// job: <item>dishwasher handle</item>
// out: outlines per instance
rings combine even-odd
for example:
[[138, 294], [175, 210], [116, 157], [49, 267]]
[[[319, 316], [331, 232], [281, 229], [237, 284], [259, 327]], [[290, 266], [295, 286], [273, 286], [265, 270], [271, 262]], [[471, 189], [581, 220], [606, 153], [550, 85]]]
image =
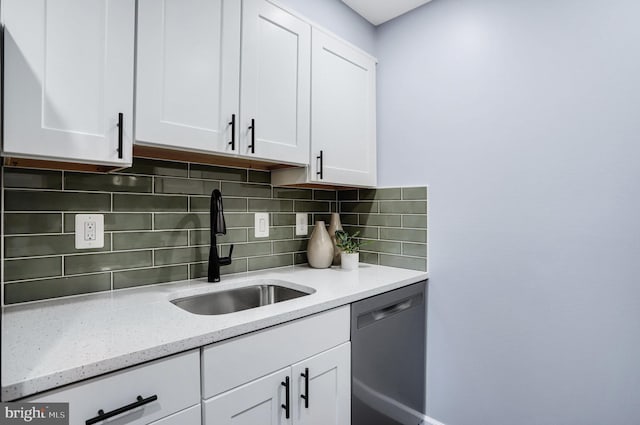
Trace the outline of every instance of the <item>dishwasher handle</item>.
[[398, 301], [390, 305], [360, 314], [357, 319], [357, 325], [358, 329], [380, 321], [417, 306], [421, 304], [423, 296], [422, 293], [420, 293]]
[[389, 316], [400, 312], [408, 309], [411, 307], [413, 299], [411, 298], [406, 300], [402, 301], [391, 306], [380, 309], [371, 313], [373, 317], [374, 321], [382, 320]]

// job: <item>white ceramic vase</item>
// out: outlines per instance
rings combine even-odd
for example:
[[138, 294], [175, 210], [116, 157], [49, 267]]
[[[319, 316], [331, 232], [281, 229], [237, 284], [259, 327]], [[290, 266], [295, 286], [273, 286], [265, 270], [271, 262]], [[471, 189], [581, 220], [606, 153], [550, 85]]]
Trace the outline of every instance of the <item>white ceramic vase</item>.
[[334, 256], [334, 246], [330, 236], [325, 226], [325, 221], [317, 221], [308, 243], [307, 250], [307, 256], [309, 265], [314, 268], [329, 268], [332, 264]]
[[342, 231], [343, 229], [340, 218], [340, 215], [337, 213], [331, 213], [331, 220], [330, 225], [328, 231], [332, 241], [334, 249], [334, 255], [332, 265], [340, 265], [341, 261], [341, 255], [342, 250], [336, 246], [337, 242], [335, 235], [335, 232], [338, 230]]
[[341, 268], [347, 270], [357, 270], [359, 263], [359, 252], [351, 253], [341, 252]]

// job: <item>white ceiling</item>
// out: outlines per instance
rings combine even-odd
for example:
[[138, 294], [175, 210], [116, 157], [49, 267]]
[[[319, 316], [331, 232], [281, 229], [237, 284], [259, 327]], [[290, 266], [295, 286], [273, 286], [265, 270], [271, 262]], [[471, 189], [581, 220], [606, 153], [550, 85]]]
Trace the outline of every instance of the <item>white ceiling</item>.
[[432, 0], [341, 0], [347, 5], [374, 25], [379, 25], [431, 1]]

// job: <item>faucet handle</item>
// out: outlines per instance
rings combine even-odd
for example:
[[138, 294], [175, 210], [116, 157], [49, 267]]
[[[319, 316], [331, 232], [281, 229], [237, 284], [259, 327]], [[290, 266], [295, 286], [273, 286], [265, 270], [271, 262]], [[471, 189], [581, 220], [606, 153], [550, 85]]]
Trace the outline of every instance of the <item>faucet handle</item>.
[[223, 266], [226, 265], [230, 265], [232, 262], [232, 255], [234, 247], [233, 243], [230, 247], [229, 254], [227, 257], [222, 257], [218, 259], [218, 263]]

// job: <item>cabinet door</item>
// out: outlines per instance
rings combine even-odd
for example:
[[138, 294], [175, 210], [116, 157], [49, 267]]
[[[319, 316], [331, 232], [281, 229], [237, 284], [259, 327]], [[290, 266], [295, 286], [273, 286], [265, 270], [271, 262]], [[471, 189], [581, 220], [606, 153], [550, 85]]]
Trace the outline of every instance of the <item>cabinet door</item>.
[[376, 186], [376, 161], [375, 84], [376, 64], [375, 60], [340, 40], [334, 38], [314, 28], [312, 50], [312, 89], [311, 156], [310, 179], [316, 182], [365, 186]]
[[[4, 108], [4, 155], [11, 156], [52, 159], [64, 161], [118, 165], [130, 164], [132, 159], [135, 0], [58, 0], [54, 2], [42, 0], [4, 0], [5, 45]], [[119, 153], [119, 114], [123, 114], [122, 133], [122, 148]]]
[[290, 368], [286, 368], [210, 399], [204, 401], [204, 425], [280, 425], [291, 424], [291, 417], [287, 420], [285, 410], [282, 406], [286, 401], [286, 390], [283, 384], [289, 376]]
[[[346, 343], [292, 366], [293, 391], [294, 403], [294, 423], [301, 425], [349, 425], [351, 410], [351, 382], [350, 343]], [[304, 377], [305, 373], [309, 373], [308, 386]], [[305, 402], [302, 396], [308, 397], [308, 407], [306, 407]]]
[[283, 163], [307, 164], [309, 152], [311, 31], [310, 25], [265, 0], [244, 0], [243, 12], [242, 76], [241, 81], [241, 153], [263, 159], [274, 160]]
[[137, 68], [136, 143], [178, 148], [184, 150], [233, 154], [238, 151], [239, 145], [232, 146], [233, 116], [238, 120], [239, 100], [240, 30], [241, 2], [237, 0], [139, 0]]

